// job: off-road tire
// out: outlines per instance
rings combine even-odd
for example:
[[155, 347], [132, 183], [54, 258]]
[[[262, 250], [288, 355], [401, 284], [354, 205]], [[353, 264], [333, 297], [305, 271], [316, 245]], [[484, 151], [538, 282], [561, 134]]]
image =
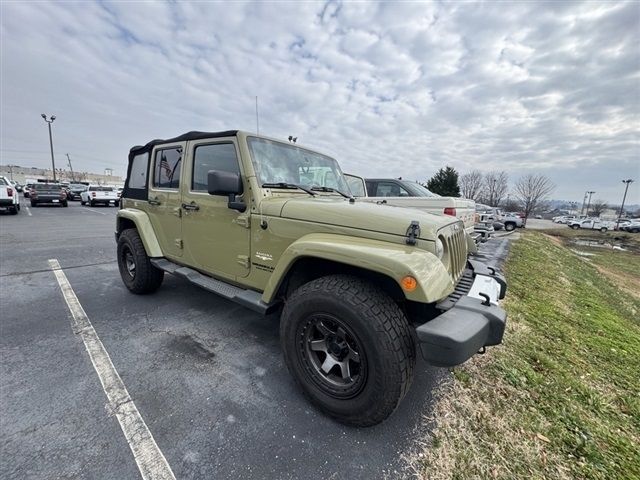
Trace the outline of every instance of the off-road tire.
[[504, 227], [506, 231], [511, 231], [515, 230], [516, 226], [516, 224], [512, 222], [507, 222], [506, 224], [505, 222], [505, 227]]
[[[118, 240], [117, 249], [118, 267], [124, 284], [130, 291], [136, 294], [147, 294], [156, 291], [162, 283], [165, 272], [152, 265], [149, 258], [146, 253], [143, 243], [136, 229], [127, 229], [121, 233]], [[127, 254], [130, 253], [130, 259], [135, 263], [135, 270], [132, 275], [127, 265]]]
[[[416, 358], [415, 334], [398, 305], [381, 289], [359, 278], [345, 275], [331, 275], [314, 280], [295, 290], [287, 300], [281, 317], [280, 330], [281, 344], [288, 369], [308, 399], [322, 411], [343, 423], [358, 426], [370, 426], [379, 423], [391, 415], [407, 392], [412, 382]], [[306, 342], [299, 332], [318, 315], [334, 316], [354, 333], [362, 352], [359, 351], [365, 374], [360, 389], [348, 398], [338, 398], [319, 385], [320, 373], [309, 368], [309, 353], [305, 354]]]

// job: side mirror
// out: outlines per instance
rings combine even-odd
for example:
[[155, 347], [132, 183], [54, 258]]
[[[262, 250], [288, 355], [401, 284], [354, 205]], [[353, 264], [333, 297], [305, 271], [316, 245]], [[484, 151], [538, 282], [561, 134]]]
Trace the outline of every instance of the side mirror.
[[237, 173], [223, 171], [213, 170], [208, 172], [207, 178], [208, 182], [208, 193], [211, 195], [229, 195], [228, 208], [244, 212], [246, 209], [246, 204], [241, 201], [237, 201], [236, 196], [243, 193], [243, 187], [240, 175]]

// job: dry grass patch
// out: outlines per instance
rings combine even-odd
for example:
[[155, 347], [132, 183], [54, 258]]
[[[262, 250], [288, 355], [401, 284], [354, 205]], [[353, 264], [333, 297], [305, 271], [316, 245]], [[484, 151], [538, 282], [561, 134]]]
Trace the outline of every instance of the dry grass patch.
[[640, 478], [640, 324], [633, 314], [640, 306], [636, 297], [622, 303], [620, 288], [561, 244], [539, 233], [527, 233], [512, 249], [507, 265], [509, 289], [505, 307], [509, 314], [505, 343], [453, 370], [452, 383], [442, 393], [434, 413], [437, 426], [432, 440], [411, 463], [418, 476], [425, 479], [504, 479], [527, 478], [574, 479]]

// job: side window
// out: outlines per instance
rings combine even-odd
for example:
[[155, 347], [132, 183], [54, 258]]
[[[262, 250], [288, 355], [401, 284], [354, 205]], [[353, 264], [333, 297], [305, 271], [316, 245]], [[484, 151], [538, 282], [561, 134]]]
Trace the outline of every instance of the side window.
[[240, 174], [235, 148], [232, 143], [217, 143], [219, 144], [200, 145], [195, 147], [192, 186], [192, 191], [207, 191], [208, 185], [208, 172], [211, 170], [216, 170]]
[[149, 157], [149, 153], [144, 153], [135, 156], [133, 159], [128, 183], [129, 188], [138, 189], [145, 189], [147, 184], [148, 161]]
[[391, 182], [378, 182], [376, 196], [383, 197], [403, 197], [410, 196], [408, 192], [398, 184]]
[[170, 188], [175, 189], [179, 188], [181, 164], [183, 150], [182, 147], [173, 147], [157, 150], [155, 156], [153, 182], [154, 186], [162, 188]]

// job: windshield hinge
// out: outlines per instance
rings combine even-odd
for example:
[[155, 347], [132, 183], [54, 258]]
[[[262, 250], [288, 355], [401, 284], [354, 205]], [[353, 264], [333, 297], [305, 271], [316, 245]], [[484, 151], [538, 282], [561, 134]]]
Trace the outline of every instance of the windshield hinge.
[[420, 234], [420, 229], [419, 222], [414, 220], [411, 223], [406, 232], [406, 245], [415, 245]]
[[249, 268], [249, 257], [246, 255], [238, 255], [237, 258], [237, 262], [245, 268]]
[[182, 239], [175, 239], [175, 246], [180, 249], [183, 249], [183, 243]]
[[243, 227], [248, 228], [250, 227], [249, 216], [250, 215], [238, 215], [234, 221], [234, 222]]

